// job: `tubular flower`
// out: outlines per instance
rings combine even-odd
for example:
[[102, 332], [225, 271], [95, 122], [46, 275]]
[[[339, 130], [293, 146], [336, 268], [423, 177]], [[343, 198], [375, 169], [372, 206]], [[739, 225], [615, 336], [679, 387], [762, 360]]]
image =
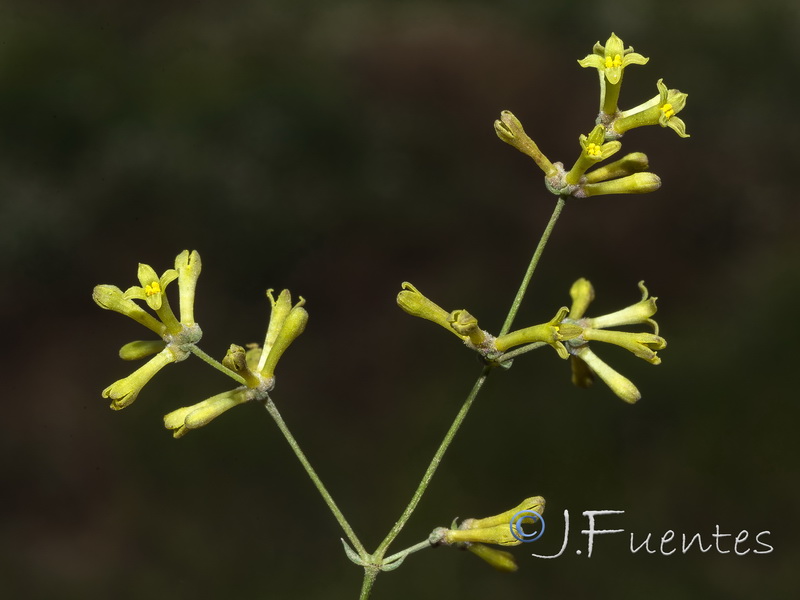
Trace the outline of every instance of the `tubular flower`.
[[676, 116], [680, 112], [685, 108], [688, 95], [676, 89], [668, 89], [663, 82], [663, 78], [657, 81], [658, 95], [646, 102], [632, 109], [621, 112], [611, 125], [611, 130], [620, 135], [633, 128], [650, 125], [657, 125], [670, 128], [683, 138], [689, 137], [684, 121]]
[[600, 111], [608, 115], [614, 115], [617, 111], [617, 105], [624, 69], [631, 65], [645, 65], [649, 59], [633, 51], [633, 47], [624, 48], [624, 42], [613, 32], [604, 46], [597, 42], [593, 49], [593, 53], [577, 62], [584, 68], [590, 67], [598, 69], [601, 91]]
[[[638, 283], [642, 294], [642, 299], [636, 303], [613, 313], [593, 318], [583, 317], [594, 296], [594, 290], [589, 281], [585, 279], [579, 279], [572, 286], [570, 292], [573, 302], [569, 315], [564, 321], [580, 328], [581, 333], [566, 341], [565, 346], [571, 355], [572, 377], [573, 383], [581, 387], [588, 387], [592, 383], [594, 374], [600, 377], [617, 396], [630, 403], [636, 402], [640, 397], [640, 393], [632, 383], [601, 360], [589, 347], [589, 342], [594, 341], [611, 343], [627, 349], [637, 356], [652, 364], [660, 364], [661, 360], [656, 351], [666, 348], [666, 341], [658, 335], [658, 324], [651, 318], [656, 312], [656, 298], [650, 296], [643, 282]], [[606, 328], [620, 326], [646, 324], [653, 328], [654, 333], [642, 332], [611, 331]]]

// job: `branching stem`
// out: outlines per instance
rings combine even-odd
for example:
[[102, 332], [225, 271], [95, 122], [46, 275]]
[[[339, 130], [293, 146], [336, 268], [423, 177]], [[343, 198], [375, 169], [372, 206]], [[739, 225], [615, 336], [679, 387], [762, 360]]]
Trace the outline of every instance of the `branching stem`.
[[548, 345], [546, 342], [535, 342], [520, 347], [505, 353], [494, 361], [498, 363], [504, 363], [518, 356]]
[[[415, 509], [434, 475], [445, 453], [460, 427], [473, 403], [492, 369], [491, 365], [483, 368], [483, 370], [469, 393], [446, 435], [436, 452], [412, 498], [401, 516], [373, 555], [373, 560], [380, 565], [384, 562], [382, 557], [388, 547], [401, 531]], [[506, 318], [502, 329], [499, 335], [504, 335], [510, 328], [527, 291], [529, 284], [554, 227], [564, 207], [566, 198], [560, 196], [532, 257], [519, 289]], [[377, 569], [366, 567], [360, 600], [368, 599], [378, 573]], [[540, 344], [531, 344], [504, 355], [501, 362], [540, 347]]]
[[[427, 540], [384, 559], [386, 550], [399, 534], [416, 508], [450, 445], [493, 368], [487, 365], [479, 375], [438, 448], [405, 510], [373, 554], [368, 554], [341, 511], [307, 459], [289, 430], [271, 399], [267, 398], [265, 407], [274, 420], [349, 540], [364, 563], [365, 572], [359, 600], [367, 600], [382, 566], [403, 559], [409, 554], [430, 546]], [[560, 196], [557, 203], [533, 255], [516, 296], [508, 313], [500, 335], [508, 332], [525, 295], [544, 248], [565, 204], [565, 197]], [[544, 344], [534, 343], [502, 355], [500, 363], [537, 348]], [[197, 349], [193, 352], [220, 370], [237, 380], [241, 378]]]
[[445, 453], [465, 418], [472, 404], [489, 375], [491, 367], [486, 366], [482, 371], [473, 386], [436, 452], [404, 512], [392, 528], [375, 553], [376, 557], [382, 557], [388, 547], [401, 531], [415, 509], [427, 488]]
[[362, 559], [368, 559], [368, 554], [341, 511], [302, 451], [281, 416], [273, 401], [268, 397], [265, 402], [265, 408], [276, 423], [312, 481], [349, 540]]

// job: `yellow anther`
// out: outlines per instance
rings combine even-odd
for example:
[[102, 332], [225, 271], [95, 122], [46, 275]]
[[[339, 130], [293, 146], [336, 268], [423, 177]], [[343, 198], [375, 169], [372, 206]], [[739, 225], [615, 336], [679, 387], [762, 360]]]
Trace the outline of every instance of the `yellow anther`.
[[617, 53], [613, 58], [608, 55], [605, 59], [605, 69], [609, 69], [622, 66], [622, 57]]
[[145, 294], [149, 297], [162, 292], [161, 287], [159, 281], [155, 281], [150, 284], [145, 286]]
[[590, 143], [586, 148], [586, 152], [588, 156], [595, 157], [601, 155], [601, 148], [598, 144]]
[[675, 112], [671, 103], [664, 103], [666, 104], [662, 105], [660, 109], [666, 118], [668, 119], [675, 115]]

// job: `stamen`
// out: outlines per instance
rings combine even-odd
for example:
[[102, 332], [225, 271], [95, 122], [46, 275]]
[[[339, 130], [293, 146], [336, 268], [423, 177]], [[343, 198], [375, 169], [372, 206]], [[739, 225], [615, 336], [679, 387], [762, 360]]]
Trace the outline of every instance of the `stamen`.
[[150, 284], [145, 286], [144, 290], [147, 297], [152, 296], [162, 292], [161, 287], [159, 281], [155, 281]]

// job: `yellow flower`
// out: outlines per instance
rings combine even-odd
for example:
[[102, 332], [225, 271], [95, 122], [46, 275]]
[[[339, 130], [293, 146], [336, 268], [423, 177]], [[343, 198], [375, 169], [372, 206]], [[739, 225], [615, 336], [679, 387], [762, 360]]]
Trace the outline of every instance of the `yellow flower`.
[[569, 185], [576, 185], [587, 169], [600, 162], [605, 160], [620, 150], [621, 146], [621, 142], [615, 141], [605, 142], [605, 127], [602, 125], [597, 125], [588, 136], [584, 135], [580, 136], [579, 141], [582, 151], [579, 157], [572, 168], [565, 176], [565, 182]]
[[633, 51], [633, 47], [624, 48], [624, 42], [612, 32], [604, 47], [598, 41], [593, 48], [593, 53], [578, 62], [584, 68], [590, 67], [598, 69], [601, 89], [600, 112], [613, 116], [617, 111], [617, 105], [624, 69], [631, 65], [645, 65], [649, 59]]
[[670, 128], [683, 138], [689, 137], [684, 121], [676, 116], [680, 112], [685, 108], [688, 95], [676, 89], [668, 89], [661, 78], [657, 83], [659, 94], [650, 100], [632, 109], [619, 113], [618, 117], [612, 122], [611, 129], [620, 135], [633, 128], [650, 125], [657, 125]]

